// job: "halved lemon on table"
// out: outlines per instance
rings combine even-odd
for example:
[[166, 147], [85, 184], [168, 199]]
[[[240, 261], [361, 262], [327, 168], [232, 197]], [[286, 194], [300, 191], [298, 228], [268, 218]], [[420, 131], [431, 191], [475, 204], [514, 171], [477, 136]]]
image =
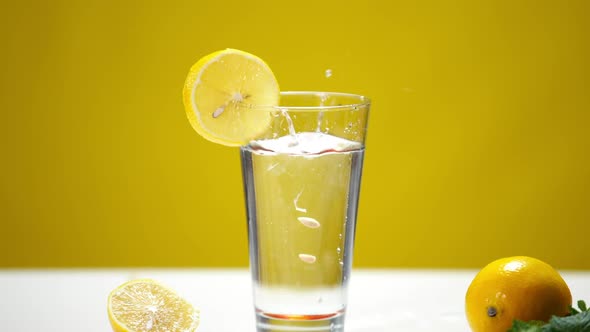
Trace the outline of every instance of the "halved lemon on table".
[[205, 56], [195, 63], [190, 70], [183, 89], [183, 99], [186, 112], [192, 127], [203, 137], [213, 142], [228, 146], [238, 146], [246, 144], [267, 129], [271, 121], [271, 113], [256, 110], [256, 106], [278, 106], [280, 93], [279, 86], [275, 77], [269, 66], [260, 58], [252, 54], [234, 49], [225, 49]]
[[114, 332], [154, 332], [175, 331], [192, 332], [196, 330], [200, 321], [199, 311], [188, 302], [172, 290], [151, 279], [136, 279], [123, 284], [109, 294], [107, 307], [109, 319]]

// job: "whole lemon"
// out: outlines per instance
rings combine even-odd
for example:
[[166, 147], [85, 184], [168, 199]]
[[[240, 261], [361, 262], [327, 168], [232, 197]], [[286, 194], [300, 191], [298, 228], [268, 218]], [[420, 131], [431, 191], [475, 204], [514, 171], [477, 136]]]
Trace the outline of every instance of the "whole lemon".
[[525, 256], [516, 256], [496, 260], [484, 267], [474, 278], [467, 291], [465, 301], [466, 317], [473, 332], [505, 332], [512, 326], [513, 320], [532, 321], [530, 320], [548, 321], [552, 315], [563, 316], [567, 315], [572, 302], [571, 293], [567, 285], [558, 272], [550, 265], [540, 260]]

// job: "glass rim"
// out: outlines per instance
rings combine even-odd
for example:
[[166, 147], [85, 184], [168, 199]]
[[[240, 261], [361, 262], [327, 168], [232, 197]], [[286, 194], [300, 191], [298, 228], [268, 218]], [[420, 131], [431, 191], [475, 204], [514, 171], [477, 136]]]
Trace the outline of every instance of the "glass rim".
[[369, 107], [372, 101], [367, 96], [358, 94], [340, 92], [318, 91], [295, 91], [281, 91], [279, 96], [295, 96], [299, 95], [304, 96], [316, 96], [321, 99], [323, 96], [350, 97], [348, 98], [358, 99], [358, 103], [349, 103], [338, 105], [328, 105], [324, 106], [320, 105], [311, 106], [298, 106], [280, 105], [260, 105], [244, 104], [247, 108], [255, 110], [276, 111], [283, 111], [287, 110], [300, 111], [335, 111], [354, 108], [357, 107]]

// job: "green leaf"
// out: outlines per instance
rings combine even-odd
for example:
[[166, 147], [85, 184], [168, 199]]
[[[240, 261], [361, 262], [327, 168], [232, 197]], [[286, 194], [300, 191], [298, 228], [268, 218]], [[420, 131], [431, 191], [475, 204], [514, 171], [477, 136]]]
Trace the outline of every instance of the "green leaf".
[[547, 324], [541, 321], [533, 321], [527, 322], [516, 320], [513, 321], [513, 325], [507, 332], [590, 332], [590, 311], [586, 304], [582, 299], [576, 303], [581, 311], [579, 311], [570, 306], [571, 314], [570, 316], [563, 317], [553, 316]]
[[574, 315], [570, 316], [562, 317], [553, 316], [549, 322], [547, 331], [544, 328], [543, 332], [590, 332], [590, 311], [584, 311]]
[[507, 331], [510, 332], [543, 332], [543, 329], [539, 326], [537, 322], [526, 322], [518, 320], [514, 320], [512, 327]]

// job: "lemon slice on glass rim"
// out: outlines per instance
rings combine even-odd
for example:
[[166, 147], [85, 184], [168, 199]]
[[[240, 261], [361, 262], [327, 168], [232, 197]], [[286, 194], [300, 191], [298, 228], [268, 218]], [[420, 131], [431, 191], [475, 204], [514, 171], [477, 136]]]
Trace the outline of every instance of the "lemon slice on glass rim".
[[183, 99], [186, 113], [191, 124], [198, 134], [210, 141], [227, 146], [237, 146], [244, 145], [266, 130], [271, 121], [271, 113], [257, 110], [255, 106], [278, 106], [280, 95], [279, 85], [270, 68], [263, 60], [256, 56], [246, 52], [234, 49], [225, 49], [205, 56], [196, 62], [190, 70], [186, 79], [183, 91]]

